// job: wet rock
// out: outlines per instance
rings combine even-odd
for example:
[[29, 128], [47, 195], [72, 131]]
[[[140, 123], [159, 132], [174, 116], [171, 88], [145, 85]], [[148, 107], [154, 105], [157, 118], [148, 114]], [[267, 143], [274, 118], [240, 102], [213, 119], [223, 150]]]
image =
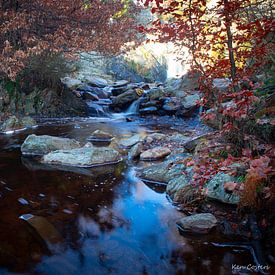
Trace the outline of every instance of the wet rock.
[[12, 116], [5, 120], [0, 127], [0, 131], [6, 132], [7, 131], [12, 131], [27, 128], [35, 126], [36, 124], [35, 120], [30, 117], [27, 116], [22, 118], [19, 118], [15, 116]]
[[128, 105], [139, 98], [139, 96], [135, 90], [129, 90], [112, 99], [112, 107], [124, 108], [130, 106]]
[[29, 203], [26, 199], [22, 198], [19, 198], [18, 201], [21, 205], [28, 205]]
[[142, 115], [152, 114], [156, 114], [158, 112], [158, 108], [157, 107], [153, 107], [153, 106], [151, 107], [143, 108], [139, 110], [139, 113]]
[[44, 242], [48, 245], [56, 244], [60, 242], [62, 242], [63, 238], [53, 225], [45, 218], [40, 216], [35, 216], [31, 214], [25, 214], [19, 217], [21, 219], [27, 222], [36, 232]]
[[120, 80], [115, 82], [110, 86], [116, 87], [120, 87], [125, 86], [130, 82], [126, 80]]
[[197, 101], [201, 100], [200, 99], [200, 95], [198, 94], [192, 94], [194, 95], [189, 95], [183, 98], [182, 104], [178, 110], [176, 111], [176, 115], [180, 117], [187, 117], [192, 116], [197, 107]]
[[96, 76], [89, 76], [91, 77], [86, 77], [86, 81], [89, 85], [101, 88], [103, 88], [107, 86], [108, 86], [108, 82], [104, 79]]
[[69, 77], [65, 77], [61, 79], [61, 81], [65, 86], [66, 87], [71, 90], [73, 90], [80, 86], [83, 83], [78, 79], [77, 79]]
[[188, 179], [186, 175], [181, 175], [179, 176], [174, 178], [169, 181], [166, 187], [166, 192], [174, 202], [181, 202], [181, 197], [180, 195], [186, 186], [188, 186], [190, 180]]
[[135, 144], [131, 149], [129, 152], [129, 157], [130, 159], [134, 159], [139, 157], [143, 149], [143, 145], [140, 141], [139, 143]]
[[55, 164], [83, 167], [88, 167], [102, 165], [115, 163], [119, 162], [121, 159], [119, 152], [111, 148], [105, 147], [85, 147], [69, 150], [59, 150], [51, 152], [42, 158], [42, 163]]
[[138, 134], [135, 135], [129, 138], [123, 139], [119, 141], [119, 145], [125, 148], [130, 148], [139, 142], [143, 140], [141, 136]]
[[77, 141], [73, 139], [57, 137], [45, 135], [38, 136], [33, 134], [27, 137], [21, 147], [21, 151], [23, 154], [34, 155], [43, 155], [56, 150], [66, 150], [70, 149], [79, 148], [81, 144]]
[[140, 159], [145, 161], [156, 160], [161, 159], [167, 156], [171, 153], [171, 150], [167, 148], [163, 147], [156, 147], [152, 149], [150, 149], [144, 152], [140, 155]]
[[108, 133], [101, 130], [97, 130], [92, 133], [92, 135], [87, 139], [90, 140], [97, 141], [97, 140], [101, 141], [105, 141], [107, 142], [112, 141], [110, 140], [114, 137], [112, 135]]
[[84, 92], [83, 91], [82, 96], [84, 100], [89, 100], [98, 101], [99, 99], [100, 98], [96, 95], [90, 92]]
[[144, 180], [155, 182], [159, 182], [168, 184], [169, 181], [173, 179], [182, 175], [182, 173], [185, 169], [185, 165], [183, 164], [179, 164], [178, 165], [177, 160], [182, 160], [185, 158], [191, 156], [187, 154], [182, 155], [181, 153], [180, 155], [176, 156], [168, 156], [172, 158], [171, 159], [162, 163], [158, 164], [155, 164], [148, 167], [142, 168], [139, 172], [139, 176]]
[[169, 113], [174, 113], [180, 109], [182, 105], [181, 100], [181, 99], [174, 97], [169, 98], [165, 99], [164, 104], [162, 107], [162, 109]]
[[165, 134], [157, 133], [153, 133], [149, 135], [145, 138], [144, 142], [145, 141], [147, 143], [152, 143], [154, 141], [159, 141], [163, 140], [162, 141], [166, 140], [167, 136]]
[[154, 100], [159, 99], [164, 96], [165, 96], [165, 91], [160, 87], [157, 87], [153, 88], [148, 91], [147, 90], [146, 97], [150, 100]]
[[238, 195], [232, 192], [227, 192], [224, 188], [224, 184], [228, 182], [234, 182], [235, 178], [227, 174], [221, 172], [217, 174], [205, 185], [206, 191], [207, 189], [206, 195], [208, 198], [216, 200], [224, 203], [231, 204], [238, 204], [240, 199]]
[[125, 86], [121, 86], [123, 87], [116, 87], [112, 88], [112, 91], [111, 92], [113, 96], [118, 96], [127, 91], [129, 89]]
[[206, 234], [210, 232], [217, 224], [217, 220], [213, 214], [209, 213], [204, 213], [200, 214], [197, 214], [185, 217], [178, 221], [177, 224], [182, 231], [186, 233], [193, 233]]

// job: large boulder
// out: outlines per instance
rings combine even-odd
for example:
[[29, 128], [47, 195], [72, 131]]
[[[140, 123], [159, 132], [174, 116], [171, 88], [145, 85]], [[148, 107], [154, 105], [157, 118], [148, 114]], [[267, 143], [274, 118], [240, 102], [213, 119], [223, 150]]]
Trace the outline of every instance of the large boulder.
[[205, 234], [210, 232], [216, 226], [218, 222], [214, 215], [210, 213], [203, 213], [201, 214], [196, 214], [182, 218], [181, 220], [177, 222], [177, 224], [182, 231], [186, 233], [194, 233]]
[[174, 202], [181, 202], [181, 194], [187, 185], [188, 186], [190, 181], [187, 176], [182, 174], [174, 178], [169, 181], [166, 187], [166, 192]]
[[182, 175], [182, 172], [186, 169], [185, 165], [181, 163], [177, 163], [177, 161], [182, 160], [190, 155], [186, 154], [180, 154], [178, 155], [173, 155], [169, 156], [169, 160], [159, 164], [155, 164], [148, 167], [142, 168], [139, 172], [139, 176], [144, 180], [155, 182], [160, 182], [168, 184], [169, 181]]
[[200, 99], [200, 95], [198, 93], [196, 94], [188, 95], [183, 99], [182, 104], [178, 110], [177, 109], [176, 115], [178, 116], [187, 117], [193, 114], [193, 113], [197, 107], [198, 106], [197, 103]]
[[112, 107], [124, 108], [128, 107], [131, 103], [139, 98], [139, 96], [135, 90], [129, 90], [125, 92], [114, 98], [113, 97], [112, 103]]
[[83, 167], [90, 167], [99, 165], [103, 165], [116, 163], [121, 160], [119, 153], [115, 150], [111, 148], [105, 147], [83, 147], [75, 149], [67, 150], [59, 150], [51, 152], [43, 157], [42, 160], [43, 163], [65, 165]]
[[79, 148], [81, 144], [77, 141], [73, 139], [57, 137], [45, 135], [38, 136], [33, 134], [27, 137], [21, 147], [21, 151], [23, 154], [30, 155], [43, 155], [56, 150], [66, 150], [70, 149]]
[[224, 203], [231, 204], [238, 204], [240, 199], [238, 195], [233, 192], [229, 192], [225, 190], [224, 185], [226, 183], [235, 181], [235, 178], [227, 174], [220, 172], [214, 176], [205, 186], [206, 191], [206, 195], [208, 198], [216, 200]]
[[167, 156], [171, 153], [171, 150], [165, 147], [155, 147], [155, 148], [147, 150], [140, 155], [140, 159], [145, 161], [156, 160], [161, 159]]
[[27, 116], [22, 118], [19, 118], [15, 116], [11, 116], [1, 124], [0, 129], [0, 131], [4, 132], [17, 130], [32, 127], [36, 125], [36, 124], [35, 120], [32, 118]]
[[108, 86], [108, 82], [104, 79], [97, 76], [89, 76], [91, 77], [86, 77], [86, 79], [85, 79], [88, 84], [95, 87], [103, 88], [107, 86]]

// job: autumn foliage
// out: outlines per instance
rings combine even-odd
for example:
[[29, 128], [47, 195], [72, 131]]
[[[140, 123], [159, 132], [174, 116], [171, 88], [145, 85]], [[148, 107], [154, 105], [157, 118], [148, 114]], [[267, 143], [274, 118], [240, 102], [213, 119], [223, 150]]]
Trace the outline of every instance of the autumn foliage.
[[[135, 34], [130, 30], [135, 28], [135, 21], [134, 17], [136, 10], [135, 6], [127, 1], [121, 1], [117, 0], [105, 1], [97, 0], [89, 1], [78, 0], [72, 1], [66, 0], [62, 1], [50, 0], [35, 0], [31, 1], [27, 0], [9, 0], [0, 2], [0, 74], [14, 80], [16, 77], [28, 64], [29, 59], [33, 56], [38, 56], [43, 54], [43, 52], [60, 53], [67, 57], [74, 57], [77, 52], [84, 51], [97, 51], [107, 53], [117, 53], [124, 43], [135, 40]], [[120, 12], [125, 9], [127, 3], [127, 12]]]
[[[256, 115], [256, 105], [263, 100], [255, 92], [263, 84], [259, 81], [255, 81], [255, 75], [263, 73], [265, 69], [274, 66], [274, 32], [275, 22], [273, 16], [271, 1], [243, 0], [220, 0], [216, 1], [194, 0], [144, 0], [145, 6], [150, 6], [155, 18], [150, 27], [141, 26], [139, 31], [154, 34], [157, 40], [162, 42], [173, 41], [180, 52], [183, 47], [187, 47], [191, 56], [191, 71], [200, 73], [200, 89], [204, 96], [200, 104], [216, 111], [204, 113], [204, 120], [212, 120], [221, 117], [220, 130], [221, 139], [232, 143], [231, 149], [236, 148], [233, 157], [229, 147], [219, 151], [226, 153], [226, 157], [213, 152], [214, 146], [206, 146], [205, 151], [193, 161], [187, 161], [187, 166], [193, 166], [194, 171], [193, 182], [196, 186], [202, 187], [212, 177], [220, 171], [228, 173], [234, 173], [234, 169], [229, 168], [232, 163], [237, 162], [241, 163], [245, 168], [246, 177], [241, 185], [234, 182], [228, 183], [224, 188], [231, 192], [241, 192], [241, 202], [242, 206], [256, 207], [259, 197], [269, 199], [270, 179], [274, 172], [270, 167], [274, 151], [258, 150], [257, 146], [266, 147], [252, 135], [247, 139], [247, 131], [251, 134], [257, 122]], [[227, 91], [214, 89], [213, 80], [218, 78], [227, 78], [231, 83]]]

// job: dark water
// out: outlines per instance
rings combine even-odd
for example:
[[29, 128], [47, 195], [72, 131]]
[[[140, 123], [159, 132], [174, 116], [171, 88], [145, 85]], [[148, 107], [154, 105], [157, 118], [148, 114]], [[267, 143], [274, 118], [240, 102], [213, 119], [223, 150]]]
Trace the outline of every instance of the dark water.
[[[246, 250], [214, 247], [211, 242], [216, 240], [216, 236], [188, 237], [180, 235], [175, 222], [184, 215], [175, 209], [168, 201], [162, 187], [148, 186], [135, 177], [133, 165], [127, 161], [114, 166], [107, 166], [90, 169], [76, 169], [72, 171], [68, 168], [58, 170], [50, 166], [40, 165], [36, 160], [21, 157], [20, 146], [27, 135], [31, 133], [71, 137], [83, 141], [96, 129], [101, 129], [112, 133], [116, 136], [125, 136], [138, 132], [148, 132], [160, 129], [168, 133], [176, 130], [187, 131], [192, 134], [198, 131], [197, 121], [189, 121], [187, 125], [183, 121], [163, 118], [149, 121], [138, 120], [128, 123], [124, 119], [70, 120], [42, 120], [38, 128], [15, 134], [0, 136], [0, 274], [12, 274], [16, 273], [31, 274], [69, 275], [76, 274], [231, 274], [231, 264], [246, 265], [254, 261]], [[24, 214], [31, 214], [46, 218], [62, 236], [62, 241], [49, 249], [32, 228], [23, 220], [18, 218]]]

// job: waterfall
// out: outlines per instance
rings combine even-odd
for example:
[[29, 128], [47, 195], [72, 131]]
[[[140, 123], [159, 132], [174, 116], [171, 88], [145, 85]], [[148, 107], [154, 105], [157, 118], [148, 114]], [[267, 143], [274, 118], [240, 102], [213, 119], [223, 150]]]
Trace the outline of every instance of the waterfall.
[[133, 102], [125, 112], [126, 115], [129, 115], [138, 114], [139, 110], [139, 108], [142, 97], [140, 97], [140, 98]]

